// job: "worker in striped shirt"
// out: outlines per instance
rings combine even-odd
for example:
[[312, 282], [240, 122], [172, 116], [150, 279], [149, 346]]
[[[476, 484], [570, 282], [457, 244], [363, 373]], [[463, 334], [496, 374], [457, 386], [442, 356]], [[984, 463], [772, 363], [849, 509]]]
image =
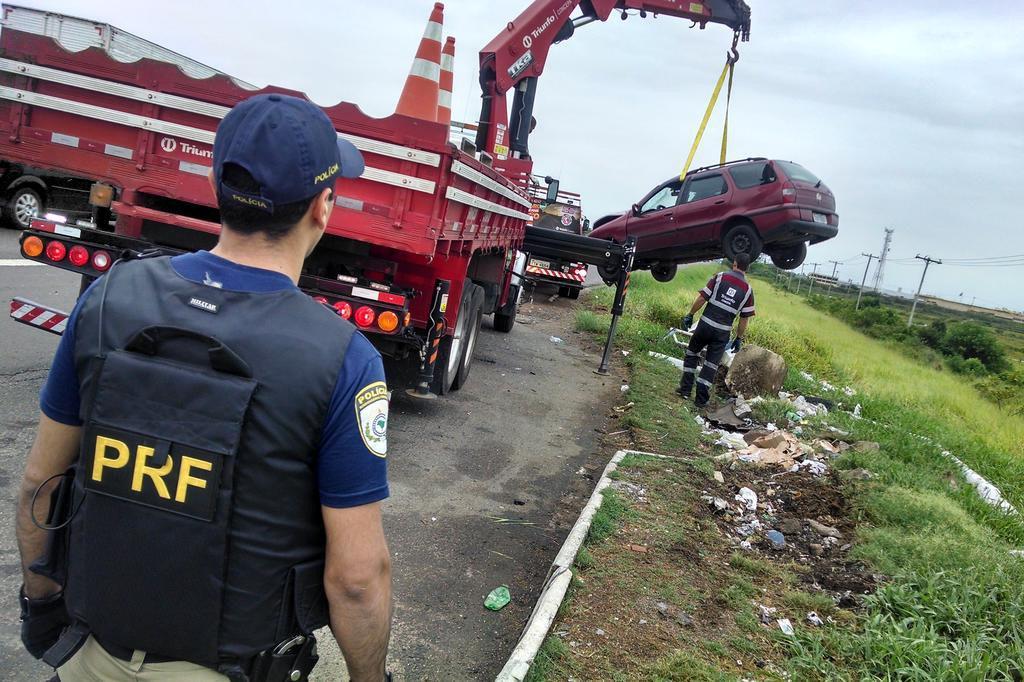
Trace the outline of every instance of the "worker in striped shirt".
[[[696, 406], [701, 409], [708, 403], [718, 369], [719, 363], [727, 347], [736, 353], [746, 332], [749, 318], [755, 315], [753, 291], [745, 276], [750, 263], [749, 254], [741, 253], [734, 258], [732, 270], [715, 274], [698, 294], [682, 323], [684, 331], [692, 326], [694, 316], [703, 306], [704, 310], [685, 352], [683, 375], [678, 393], [688, 400], [696, 380]], [[730, 343], [730, 337], [733, 325], [738, 316], [739, 320], [735, 336]], [[703, 365], [698, 371], [699, 355], [702, 350], [706, 351]]]

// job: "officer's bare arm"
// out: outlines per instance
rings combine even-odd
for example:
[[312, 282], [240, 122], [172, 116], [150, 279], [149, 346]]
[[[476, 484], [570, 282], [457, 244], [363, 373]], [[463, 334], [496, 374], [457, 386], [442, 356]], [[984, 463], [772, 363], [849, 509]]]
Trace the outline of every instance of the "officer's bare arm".
[[746, 331], [748, 325], [749, 317], [740, 317], [739, 320], [736, 333], [736, 338], [742, 339], [745, 338]]
[[[33, 598], [41, 598], [56, 593], [61, 587], [50, 580], [29, 571], [28, 567], [44, 553], [47, 533], [39, 528], [32, 522], [31, 505], [33, 495], [40, 484], [67, 469], [78, 455], [81, 428], [58, 423], [41, 413], [37, 434], [29, 454], [18, 500], [16, 527], [16, 532], [22, 563], [26, 596]], [[44, 523], [49, 500], [49, 495], [60, 479], [55, 479], [39, 492], [36, 508], [37, 520]]]
[[704, 295], [703, 292], [699, 292], [692, 305], [689, 312], [691, 316], [696, 314], [705, 304], [707, 300]]
[[380, 502], [346, 509], [323, 507], [323, 516], [327, 534], [325, 585], [330, 607], [331, 629], [343, 652], [351, 680], [379, 682], [384, 679], [391, 621], [391, 570], [390, 557], [382, 526]]

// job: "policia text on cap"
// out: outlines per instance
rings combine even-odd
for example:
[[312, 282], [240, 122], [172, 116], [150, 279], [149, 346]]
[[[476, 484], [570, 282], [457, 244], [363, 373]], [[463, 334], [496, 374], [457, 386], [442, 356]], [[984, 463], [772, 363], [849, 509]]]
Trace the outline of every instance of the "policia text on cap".
[[380, 503], [388, 494], [385, 457], [388, 396], [380, 355], [351, 325], [295, 287], [305, 258], [320, 240], [332, 210], [335, 181], [363, 173], [360, 152], [337, 136], [327, 116], [308, 101], [279, 95], [260, 95], [238, 104], [223, 120], [216, 134], [211, 177], [224, 225], [216, 248], [174, 257], [146, 257], [118, 263], [78, 300], [40, 398], [42, 414], [20, 492], [17, 532], [23, 567], [22, 640], [29, 651], [57, 669], [60, 680], [305, 680], [317, 659], [313, 629], [330, 624], [354, 680], [384, 680], [391, 615], [390, 561], [381, 523]]

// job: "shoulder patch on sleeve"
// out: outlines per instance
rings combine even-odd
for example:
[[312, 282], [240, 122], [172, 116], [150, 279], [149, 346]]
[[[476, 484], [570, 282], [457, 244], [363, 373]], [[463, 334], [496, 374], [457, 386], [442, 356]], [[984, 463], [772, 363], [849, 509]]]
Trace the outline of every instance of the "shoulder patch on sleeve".
[[387, 387], [384, 382], [378, 381], [361, 388], [355, 395], [355, 409], [361, 437], [365, 445], [372, 454], [382, 458], [386, 457], [387, 449], [387, 426], [389, 407], [389, 397]]

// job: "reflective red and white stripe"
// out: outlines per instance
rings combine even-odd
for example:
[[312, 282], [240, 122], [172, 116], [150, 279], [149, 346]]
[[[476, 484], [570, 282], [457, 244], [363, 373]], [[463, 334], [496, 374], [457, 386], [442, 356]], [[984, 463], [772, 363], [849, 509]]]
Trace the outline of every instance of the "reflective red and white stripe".
[[533, 266], [527, 266], [526, 270], [527, 274], [535, 274], [558, 279], [562, 279], [579, 282], [581, 283], [585, 281], [585, 273], [581, 275], [574, 272], [566, 272]]
[[13, 298], [10, 303], [10, 317], [16, 321], [45, 330], [58, 335], [63, 334], [69, 314], [20, 298]]

